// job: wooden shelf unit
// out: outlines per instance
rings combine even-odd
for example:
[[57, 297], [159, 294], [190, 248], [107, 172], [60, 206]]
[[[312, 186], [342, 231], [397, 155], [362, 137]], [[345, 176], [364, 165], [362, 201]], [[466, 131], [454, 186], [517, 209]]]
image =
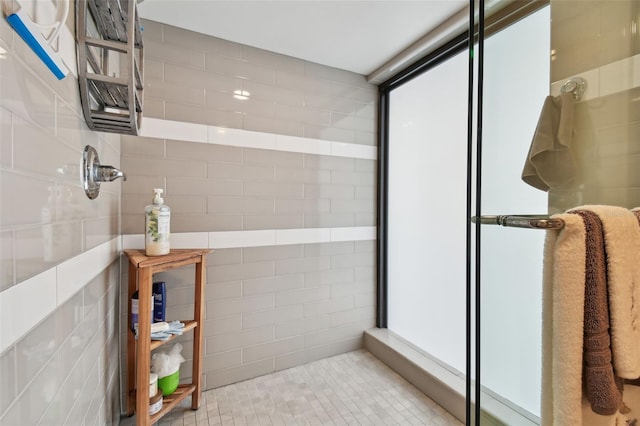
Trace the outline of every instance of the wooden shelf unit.
[[[131, 315], [129, 315], [129, 329], [127, 343], [127, 416], [136, 413], [136, 426], [153, 424], [188, 396], [192, 397], [191, 409], [199, 409], [201, 392], [202, 356], [204, 309], [204, 290], [206, 283], [206, 255], [212, 251], [208, 249], [174, 249], [167, 255], [150, 257], [145, 255], [145, 250], [124, 250], [129, 259], [128, 278], [128, 301], [137, 289], [139, 300], [138, 327], [138, 340], [132, 330]], [[151, 351], [172, 341], [174, 336], [165, 341], [152, 341], [150, 332], [152, 313], [151, 309], [141, 309], [151, 305], [153, 274], [188, 265], [195, 265], [194, 316], [193, 320], [181, 320], [185, 325], [184, 332], [193, 332], [193, 354], [192, 383], [179, 385], [178, 389], [171, 395], [164, 397], [162, 410], [149, 417], [149, 380]]]

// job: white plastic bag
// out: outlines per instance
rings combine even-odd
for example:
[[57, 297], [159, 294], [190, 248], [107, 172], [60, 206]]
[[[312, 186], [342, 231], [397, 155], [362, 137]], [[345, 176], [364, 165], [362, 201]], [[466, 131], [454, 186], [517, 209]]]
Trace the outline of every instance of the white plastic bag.
[[168, 376], [176, 372], [179, 368], [181, 363], [185, 361], [181, 354], [182, 347], [181, 343], [177, 343], [166, 352], [164, 351], [158, 351], [153, 354], [151, 360], [151, 372], [156, 373], [159, 379]]

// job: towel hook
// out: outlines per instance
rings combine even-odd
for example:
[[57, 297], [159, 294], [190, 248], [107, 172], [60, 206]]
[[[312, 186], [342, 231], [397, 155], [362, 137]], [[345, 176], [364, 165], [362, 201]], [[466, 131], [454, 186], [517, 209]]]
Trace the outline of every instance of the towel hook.
[[583, 78], [579, 77], [573, 77], [573, 78], [566, 80], [561, 88], [561, 93], [571, 93], [576, 101], [579, 101], [582, 97], [585, 91], [586, 87], [586, 82]]

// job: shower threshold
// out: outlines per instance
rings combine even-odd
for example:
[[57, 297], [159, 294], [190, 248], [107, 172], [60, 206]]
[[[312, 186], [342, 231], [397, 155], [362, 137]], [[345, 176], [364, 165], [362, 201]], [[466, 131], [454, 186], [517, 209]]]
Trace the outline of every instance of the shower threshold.
[[[365, 348], [406, 380], [411, 383], [462, 422], [466, 420], [465, 400], [466, 386], [464, 374], [436, 360], [401, 337], [386, 329], [375, 328], [366, 331], [364, 342]], [[482, 401], [481, 424], [495, 426], [509, 425], [528, 426], [534, 426], [539, 425], [539, 418], [529, 413], [524, 412], [503, 399], [487, 390], [483, 390], [481, 395]]]

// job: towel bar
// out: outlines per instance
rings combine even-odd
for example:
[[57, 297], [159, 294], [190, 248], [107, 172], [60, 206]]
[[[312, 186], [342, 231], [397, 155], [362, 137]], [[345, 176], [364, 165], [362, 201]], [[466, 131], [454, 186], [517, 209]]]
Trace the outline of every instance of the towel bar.
[[552, 218], [547, 215], [489, 215], [485, 216], [475, 217], [470, 218], [473, 223], [478, 223], [478, 218], [480, 224], [484, 224], [499, 225], [507, 227], [529, 228], [536, 229], [560, 229], [564, 227], [564, 222], [562, 219]]

